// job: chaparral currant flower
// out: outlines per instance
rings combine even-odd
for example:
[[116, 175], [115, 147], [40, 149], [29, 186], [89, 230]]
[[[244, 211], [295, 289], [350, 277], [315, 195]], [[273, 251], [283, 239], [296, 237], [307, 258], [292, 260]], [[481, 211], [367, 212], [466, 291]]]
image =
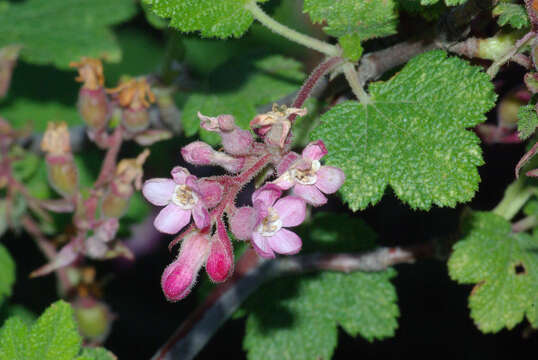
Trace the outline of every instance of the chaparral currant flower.
[[189, 223], [192, 215], [197, 228], [202, 229], [210, 225], [210, 217], [207, 209], [213, 207], [220, 201], [222, 194], [222, 189], [220, 185], [214, 181], [198, 180], [196, 176], [190, 174], [187, 169], [180, 167], [176, 167], [171, 170], [172, 179], [158, 178], [148, 180], [144, 183], [142, 191], [147, 200], [153, 204], [159, 206], [165, 206], [156, 217], [154, 221], [154, 226], [161, 232], [169, 234], [174, 234], [178, 232]]
[[261, 257], [269, 258], [273, 258], [276, 253], [289, 255], [298, 253], [302, 246], [302, 242], [299, 236], [285, 228], [297, 226], [305, 220], [306, 204], [302, 199], [296, 196], [289, 196], [279, 199], [283, 191], [274, 184], [267, 184], [255, 192], [252, 197], [253, 207], [243, 207], [238, 209], [231, 221], [231, 229], [235, 236], [242, 240], [251, 239], [253, 247]]
[[281, 189], [286, 190], [293, 188], [293, 194], [299, 196], [313, 206], [320, 206], [326, 203], [327, 199], [323, 194], [331, 194], [336, 192], [342, 185], [345, 179], [344, 173], [341, 169], [330, 166], [321, 166], [320, 159], [328, 153], [323, 141], [319, 140], [306, 145], [308, 146], [302, 151], [302, 157], [295, 153], [291, 152], [282, 160], [277, 169], [280, 176], [273, 182]]

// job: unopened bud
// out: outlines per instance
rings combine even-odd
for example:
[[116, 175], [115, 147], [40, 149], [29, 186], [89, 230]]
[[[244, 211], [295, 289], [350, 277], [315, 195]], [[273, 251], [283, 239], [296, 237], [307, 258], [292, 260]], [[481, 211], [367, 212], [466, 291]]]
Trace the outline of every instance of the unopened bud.
[[234, 173], [239, 172], [245, 164], [245, 158], [236, 158], [221, 152], [216, 151], [209, 145], [200, 141], [196, 141], [182, 148], [181, 153], [184, 159], [188, 162], [194, 165], [216, 165], [222, 167], [228, 171]]
[[534, 94], [538, 93], [538, 73], [532, 72], [524, 74], [524, 81], [527, 88], [530, 92]]
[[235, 120], [233, 116], [228, 114], [220, 115], [216, 117], [212, 117], [206, 116], [198, 112], [197, 115], [200, 120], [200, 126], [204, 129], [208, 131], [215, 132], [228, 132], [232, 131], [236, 129]]
[[251, 151], [252, 145], [254, 140], [252, 135], [250, 131], [240, 129], [236, 129], [230, 132], [222, 133], [221, 132], [222, 144], [225, 152], [229, 154], [237, 156], [246, 155]]
[[272, 111], [267, 113], [258, 115], [250, 122], [250, 126], [257, 131], [258, 135], [264, 137], [264, 141], [269, 145], [283, 148], [285, 144], [291, 129], [291, 117], [302, 116], [306, 115], [307, 111], [306, 108], [289, 108], [285, 106], [280, 107], [274, 103]]
[[210, 243], [208, 237], [199, 233], [196, 233], [187, 237], [183, 240], [178, 258], [167, 267], [164, 271], [161, 280], [161, 284], [164, 294], [168, 300], [174, 302], [182, 299], [189, 294], [200, 269], [207, 258], [210, 248]]
[[211, 246], [208, 258], [206, 264], [206, 271], [213, 282], [223, 282], [232, 274], [234, 265], [232, 244], [229, 238], [225, 226], [220, 219], [217, 223], [217, 231], [213, 236], [211, 242]]
[[109, 334], [114, 317], [110, 311], [107, 305], [90, 297], [82, 297], [84, 298], [79, 298], [73, 303], [74, 315], [78, 326], [79, 332], [84, 338], [92, 342], [103, 342]]
[[128, 208], [130, 198], [133, 194], [133, 190], [129, 189], [125, 192], [125, 188], [116, 182], [114, 180], [110, 185], [108, 191], [104, 196], [101, 205], [101, 210], [103, 214], [106, 218], [119, 218], [124, 215]]
[[83, 87], [79, 90], [78, 109], [81, 116], [87, 125], [92, 130], [98, 130], [104, 128], [107, 124], [109, 109], [108, 99], [104, 90], [102, 87], [94, 90]]
[[149, 127], [150, 121], [149, 111], [145, 108], [140, 108], [136, 109], [130, 108], [125, 108], [122, 113], [122, 124], [129, 132], [133, 133], [137, 133], [143, 131]]
[[46, 158], [49, 182], [54, 189], [64, 197], [70, 197], [75, 194], [78, 188], [78, 173], [71, 151], [69, 135], [68, 129], [66, 123], [55, 123], [49, 122], [47, 129], [43, 137], [41, 145], [42, 150], [47, 153]]
[[21, 46], [15, 45], [11, 45], [0, 49], [0, 98], [5, 96], [9, 89], [11, 82], [12, 75]]

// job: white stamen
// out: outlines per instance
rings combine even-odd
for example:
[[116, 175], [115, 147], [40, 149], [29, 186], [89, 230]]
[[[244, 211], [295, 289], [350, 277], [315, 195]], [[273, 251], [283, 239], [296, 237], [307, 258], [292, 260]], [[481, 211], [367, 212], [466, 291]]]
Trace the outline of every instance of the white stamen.
[[177, 185], [174, 190], [172, 197], [172, 202], [178, 206], [185, 210], [189, 210], [193, 208], [198, 202], [198, 197], [188, 186], [184, 185]]

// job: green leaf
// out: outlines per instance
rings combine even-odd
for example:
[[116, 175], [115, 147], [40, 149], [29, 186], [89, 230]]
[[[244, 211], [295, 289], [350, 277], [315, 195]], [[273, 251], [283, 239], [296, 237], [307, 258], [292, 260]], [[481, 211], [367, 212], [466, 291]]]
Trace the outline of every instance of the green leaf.
[[12, 287], [15, 281], [15, 263], [8, 251], [4, 245], [0, 244], [0, 304], [5, 300], [5, 298], [10, 296], [12, 292]]
[[343, 56], [350, 61], [354, 62], [358, 60], [361, 56], [363, 52], [363, 49], [361, 44], [361, 40], [358, 34], [348, 34], [339, 38], [339, 43], [342, 48], [343, 52]]
[[452, 254], [448, 262], [449, 273], [452, 279], [464, 284], [476, 284], [469, 298], [469, 306], [471, 310], [471, 316], [481, 331], [487, 333], [500, 331], [504, 327], [512, 329], [526, 316], [534, 328], [538, 327], [538, 232], [532, 236], [526, 233], [511, 233], [511, 224], [500, 216], [486, 212], [476, 212], [469, 217], [464, 225], [466, 236], [454, 246]]
[[117, 357], [109, 351], [103, 348], [98, 347], [100, 348], [85, 348], [82, 350], [82, 354], [75, 360], [117, 360]]
[[[369, 341], [394, 335], [399, 314], [396, 291], [390, 281], [396, 273], [392, 268], [382, 272], [373, 273], [357, 272], [350, 274], [324, 272], [313, 275], [289, 277], [278, 279], [262, 287], [246, 304], [248, 315], [244, 345], [250, 360], [292, 359], [296, 360], [309, 359], [330, 359], [337, 344], [338, 325], [352, 336], [360, 335]], [[311, 222], [302, 227], [301, 235], [305, 244], [311, 244], [314, 249], [328, 251], [360, 251], [372, 247], [376, 234], [361, 220], [340, 214], [317, 213]]]
[[0, 317], [2, 320], [7, 318], [16, 317], [23, 321], [26, 325], [31, 326], [37, 318], [35, 314], [24, 306], [15, 304], [16, 305], [11, 305], [5, 304], [2, 308], [0, 313]]
[[25, 360], [71, 360], [78, 354], [81, 343], [81, 338], [78, 334], [73, 316], [73, 311], [70, 304], [60, 300], [51, 305], [40, 317], [32, 327], [28, 336], [25, 354]]
[[387, 36], [396, 33], [397, 19], [397, 14], [395, 10], [395, 4], [393, 0], [341, 0], [337, 2], [333, 0], [304, 0], [303, 10], [309, 14], [313, 22], [322, 24], [325, 20], [328, 25], [323, 28], [326, 33], [333, 36], [339, 37], [352, 34], [362, 41], [373, 38]]
[[28, 0], [21, 3], [9, 4], [6, 10], [2, 12], [2, 20], [0, 24], [0, 47], [11, 44], [20, 44], [24, 46], [21, 52], [21, 56], [25, 61], [38, 64], [47, 64], [51, 63], [60, 68], [67, 68], [70, 61], [79, 60], [81, 56], [100, 57], [110, 61], [119, 61], [121, 57], [121, 52], [109, 27], [126, 20], [136, 13], [137, 7], [133, 0], [46, 0]]
[[535, 106], [532, 105], [520, 106], [517, 113], [518, 121], [517, 125], [518, 127], [518, 134], [521, 139], [526, 139], [533, 135], [535, 131], [538, 126], [538, 116], [535, 109]]
[[370, 85], [371, 103], [365, 106], [354, 101], [344, 102], [334, 107], [322, 116], [321, 125], [312, 132], [311, 140], [322, 139], [329, 150], [325, 161], [330, 165], [339, 167], [346, 173], [346, 180], [340, 192], [352, 210], [362, 209], [379, 201], [387, 185], [391, 185], [398, 197], [413, 208], [428, 209], [433, 205], [454, 207], [457, 203], [470, 200], [477, 189], [480, 179], [476, 168], [483, 163], [478, 137], [466, 129], [484, 121], [486, 112], [494, 106], [496, 97], [490, 79], [479, 67], [471, 66], [465, 61], [454, 57], [448, 58], [444, 51], [432, 51], [413, 58], [396, 76], [385, 82], [378, 82]]
[[[220, 38], [239, 37], [245, 33], [253, 22], [253, 18], [249, 11], [245, 9], [245, 5], [253, 0], [144, 0], [144, 2], [150, 5], [153, 12], [159, 16], [165, 18], [170, 18], [170, 26], [178, 29], [184, 32], [189, 32], [200, 31], [202, 36], [207, 37], [216, 37]], [[268, 0], [256, 0], [256, 2], [263, 2]]]
[[326, 273], [308, 277], [279, 279], [263, 287], [247, 307], [250, 312], [247, 320], [244, 347], [248, 353], [248, 359], [253, 360], [259, 359], [270, 360], [292, 359], [297, 360], [330, 359], [337, 344], [338, 326], [342, 326], [345, 331], [353, 336], [360, 335], [370, 341], [394, 335], [397, 324], [396, 319], [399, 313], [396, 303], [396, 292], [389, 280], [397, 273], [392, 269], [383, 272], [375, 273], [356, 272], [352, 274]]
[[[183, 108], [183, 115], [182, 120], [186, 136], [193, 136], [200, 130], [198, 117], [196, 115], [198, 111], [209, 116], [216, 116], [220, 114], [231, 114], [235, 116], [237, 125], [248, 129], [248, 124], [257, 113], [257, 106], [269, 104], [299, 89], [302, 81], [306, 76], [301, 70], [302, 66], [300, 62], [277, 55], [261, 58], [252, 56], [232, 61], [220, 67], [211, 74], [209, 83], [206, 92], [198, 92], [189, 96]], [[219, 140], [219, 136], [202, 129], [200, 134], [201, 139], [215, 145]]]
[[25, 357], [26, 340], [28, 333], [28, 328], [26, 323], [18, 317], [13, 317], [8, 319], [0, 330], [0, 360], [32, 360]]
[[492, 14], [499, 17], [497, 21], [500, 26], [509, 25], [516, 29], [520, 29], [526, 27], [530, 25], [529, 19], [525, 9], [522, 5], [516, 4], [511, 3], [501, 2], [493, 9]]
[[29, 126], [36, 132], [45, 132], [48, 122], [66, 122], [68, 126], [80, 125], [84, 123], [79, 115], [75, 106], [69, 106], [56, 102], [44, 102], [23, 98], [18, 98], [0, 107], [0, 112], [5, 119], [15, 128], [23, 128]]

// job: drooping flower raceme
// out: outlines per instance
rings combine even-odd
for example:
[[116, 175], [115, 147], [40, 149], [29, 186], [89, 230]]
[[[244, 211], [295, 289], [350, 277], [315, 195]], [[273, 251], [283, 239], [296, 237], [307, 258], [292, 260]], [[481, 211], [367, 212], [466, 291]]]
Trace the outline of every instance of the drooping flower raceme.
[[273, 183], [283, 190], [293, 189], [293, 194], [299, 196], [313, 206], [320, 206], [326, 203], [327, 199], [323, 194], [331, 194], [336, 192], [342, 185], [345, 179], [344, 173], [341, 169], [330, 166], [322, 166], [319, 161], [328, 153], [323, 141], [320, 140], [309, 143], [300, 156], [293, 152], [288, 153], [282, 160], [277, 169], [279, 176]]
[[299, 236], [286, 228], [296, 226], [300, 224], [304, 221], [306, 212], [306, 204], [302, 199], [296, 196], [289, 196], [279, 199], [283, 191], [274, 184], [267, 184], [255, 192], [252, 197], [253, 207], [243, 207], [238, 210], [231, 221], [231, 229], [235, 236], [242, 240], [252, 240], [252, 245], [259, 255], [266, 258], [274, 258], [276, 253], [289, 255], [298, 253], [302, 246], [302, 242]]
[[161, 232], [169, 234], [176, 234], [190, 222], [191, 214], [198, 229], [204, 229], [210, 225], [210, 217], [207, 209], [214, 206], [219, 202], [222, 195], [222, 189], [220, 185], [214, 181], [198, 180], [196, 176], [190, 174], [187, 169], [180, 167], [174, 167], [171, 172], [172, 179], [158, 178], [148, 180], [144, 183], [142, 191], [147, 200], [153, 204], [159, 206], [166, 206], [159, 213], [154, 221], [154, 226]]

